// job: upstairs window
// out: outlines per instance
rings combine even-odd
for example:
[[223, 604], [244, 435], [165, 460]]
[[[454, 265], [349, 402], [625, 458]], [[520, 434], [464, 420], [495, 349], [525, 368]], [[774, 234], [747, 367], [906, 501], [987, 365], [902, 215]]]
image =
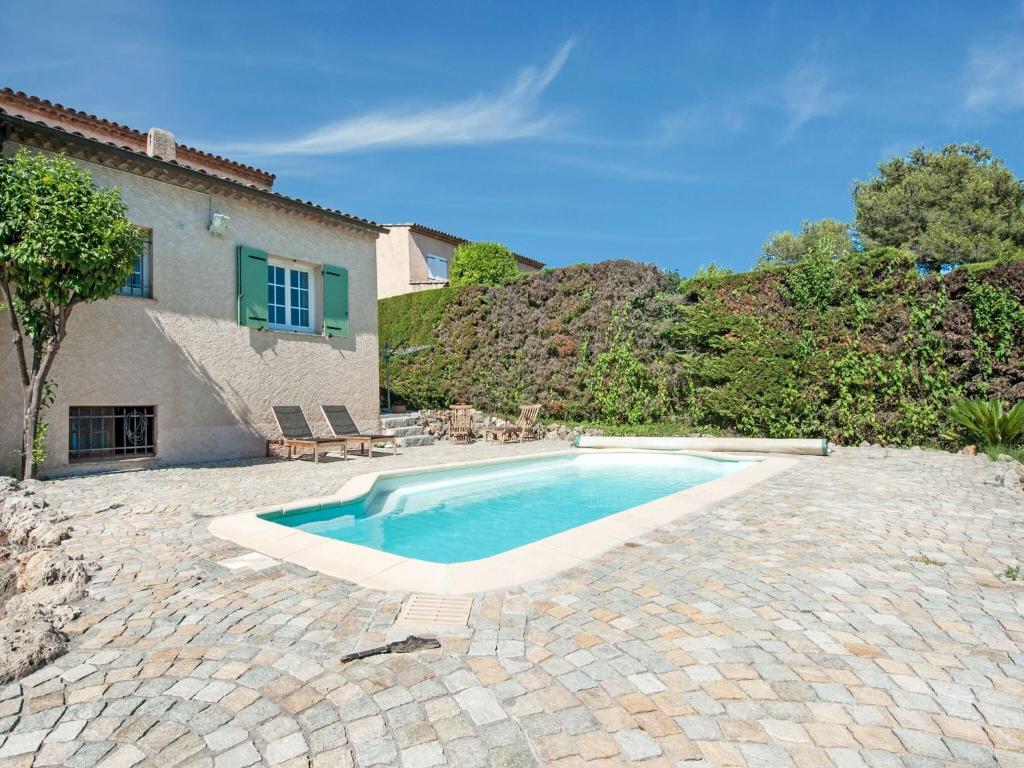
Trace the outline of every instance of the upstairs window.
[[447, 258], [427, 253], [427, 262], [428, 276], [430, 280], [441, 281], [448, 281], [448, 262]]
[[268, 324], [273, 329], [309, 332], [313, 330], [313, 314], [311, 298], [311, 274], [309, 270], [298, 267], [268, 263]]
[[142, 229], [143, 240], [140, 249], [136, 256], [135, 266], [133, 271], [127, 278], [120, 291], [122, 295], [151, 298], [152, 246], [152, 230]]

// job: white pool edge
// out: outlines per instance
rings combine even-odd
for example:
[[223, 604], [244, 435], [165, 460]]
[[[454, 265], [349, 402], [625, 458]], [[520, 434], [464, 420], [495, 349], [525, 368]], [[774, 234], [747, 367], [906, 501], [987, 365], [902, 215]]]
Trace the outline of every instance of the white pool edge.
[[527, 456], [504, 457], [366, 473], [350, 478], [334, 495], [297, 500], [213, 519], [208, 526], [212, 535], [266, 555], [366, 587], [387, 591], [428, 592], [438, 594], [470, 594], [504, 589], [555, 575], [687, 514], [691, 514], [749, 488], [797, 464], [799, 459], [778, 456], [758, 457], [685, 451], [660, 451], [622, 450], [631, 453], [685, 454], [723, 461], [748, 461], [752, 465], [701, 484], [486, 558], [460, 563], [445, 564], [404, 557], [352, 543], [327, 538], [263, 519], [261, 515], [353, 501], [369, 493], [379, 478], [525, 461], [534, 458], [580, 455], [582, 448]]

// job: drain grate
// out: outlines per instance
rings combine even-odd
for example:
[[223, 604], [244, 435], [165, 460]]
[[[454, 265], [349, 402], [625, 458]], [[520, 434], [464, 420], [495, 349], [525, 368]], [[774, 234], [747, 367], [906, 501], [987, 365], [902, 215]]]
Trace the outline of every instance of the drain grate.
[[416, 594], [410, 596], [404, 605], [396, 622], [396, 626], [424, 627], [466, 627], [474, 600], [469, 597]]

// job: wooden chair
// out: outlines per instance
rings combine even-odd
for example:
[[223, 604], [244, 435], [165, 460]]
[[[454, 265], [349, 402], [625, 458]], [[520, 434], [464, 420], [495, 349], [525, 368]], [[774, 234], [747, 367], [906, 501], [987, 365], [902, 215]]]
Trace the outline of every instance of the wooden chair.
[[471, 405], [459, 404], [450, 406], [451, 414], [448, 435], [449, 441], [454, 444], [469, 444], [475, 437], [472, 424], [472, 417], [473, 409]]
[[395, 435], [372, 434], [361, 434], [345, 405], [324, 405], [321, 409], [335, 437], [358, 446], [362, 454], [373, 456], [373, 444], [381, 443], [385, 446], [390, 444], [393, 448], [393, 453], [397, 456], [398, 439]]
[[485, 441], [489, 438], [501, 443], [515, 441], [521, 442], [525, 439], [537, 439], [537, 422], [540, 408], [540, 404], [521, 405], [519, 417], [515, 423], [488, 429], [485, 433]]
[[278, 438], [271, 438], [266, 441], [266, 456], [271, 456], [270, 449], [273, 444], [288, 448], [288, 459], [294, 458], [297, 449], [300, 454], [307, 451], [312, 451], [314, 463], [318, 463], [321, 452], [338, 448], [343, 460], [347, 459], [347, 444], [345, 440], [336, 438], [324, 438], [315, 436], [309, 426], [300, 406], [273, 406], [272, 410], [282, 436]]

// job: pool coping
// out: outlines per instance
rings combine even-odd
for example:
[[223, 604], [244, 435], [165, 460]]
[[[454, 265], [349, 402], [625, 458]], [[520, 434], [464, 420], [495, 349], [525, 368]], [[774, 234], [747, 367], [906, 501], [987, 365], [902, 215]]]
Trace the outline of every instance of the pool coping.
[[[386, 591], [428, 592], [438, 594], [470, 594], [504, 589], [556, 575], [668, 523], [730, 497], [797, 464], [800, 460], [792, 457], [712, 453], [697, 451], [648, 451], [637, 449], [573, 449], [528, 456], [521, 455], [378, 471], [353, 476], [333, 495], [301, 499], [213, 519], [208, 526], [210, 534], [266, 555], [366, 587]], [[447, 564], [404, 557], [353, 543], [331, 539], [272, 522], [261, 516], [348, 502], [368, 494], [380, 478], [523, 461], [533, 458], [577, 455], [590, 450], [602, 452], [649, 453], [696, 456], [722, 461], [749, 461], [752, 465], [706, 482], [483, 559]]]

